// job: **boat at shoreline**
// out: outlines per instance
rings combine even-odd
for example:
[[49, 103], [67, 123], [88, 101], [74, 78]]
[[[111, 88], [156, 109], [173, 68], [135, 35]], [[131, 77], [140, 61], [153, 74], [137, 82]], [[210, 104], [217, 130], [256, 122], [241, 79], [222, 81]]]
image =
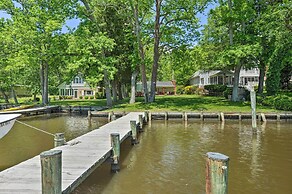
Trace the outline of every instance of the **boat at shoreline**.
[[3, 137], [10, 131], [14, 124], [16, 119], [17, 118], [21, 116], [21, 114], [9, 114], [5, 115], [0, 115], [0, 140]]

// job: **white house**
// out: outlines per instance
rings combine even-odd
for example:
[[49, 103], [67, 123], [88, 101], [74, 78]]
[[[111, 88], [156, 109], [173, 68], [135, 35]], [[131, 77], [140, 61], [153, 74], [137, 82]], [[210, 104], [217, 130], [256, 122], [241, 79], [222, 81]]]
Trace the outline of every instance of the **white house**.
[[75, 76], [73, 80], [68, 84], [65, 82], [60, 85], [59, 86], [59, 95], [62, 96], [69, 96], [73, 98], [74, 99], [78, 99], [85, 96], [95, 96], [96, 92], [103, 92], [103, 90], [101, 87], [91, 88], [82, 77], [83, 76], [78, 75], [76, 76]]
[[[195, 72], [190, 79], [190, 85], [196, 85], [200, 87], [204, 87], [206, 85], [213, 85], [220, 84], [230, 86], [232, 86], [234, 81], [234, 72], [232, 71], [217, 70], [207, 71], [200, 70], [200, 71]], [[259, 70], [258, 68], [255, 68], [251, 69], [241, 69], [239, 79], [239, 85], [242, 86], [247, 86], [252, 83], [254, 85], [258, 85], [259, 75]]]

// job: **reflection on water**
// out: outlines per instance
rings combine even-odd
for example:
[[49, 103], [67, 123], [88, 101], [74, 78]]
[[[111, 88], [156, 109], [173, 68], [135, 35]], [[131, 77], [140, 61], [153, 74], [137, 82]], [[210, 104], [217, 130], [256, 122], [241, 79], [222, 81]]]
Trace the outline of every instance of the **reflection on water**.
[[[5, 169], [18, 163], [25, 160], [37, 155], [43, 151], [53, 148], [54, 144], [54, 137], [31, 128], [20, 124], [16, 122], [13, 127], [7, 135], [0, 140], [0, 171]], [[100, 126], [106, 123], [106, 119], [95, 118], [93, 117], [90, 121], [84, 116], [77, 115], [57, 114], [48, 115], [44, 115], [21, 118], [20, 121], [48, 132], [53, 134], [58, 133], [65, 133], [65, 137], [67, 141], [72, 139]]]
[[205, 193], [205, 154], [208, 152], [220, 152], [230, 156], [229, 181], [229, 193], [234, 194], [284, 194], [291, 193], [292, 189], [292, 147], [291, 143], [292, 135], [292, 128], [291, 123], [285, 123], [269, 122], [265, 125], [259, 126], [257, 133], [252, 133], [251, 124], [246, 122], [228, 121], [223, 124], [216, 121], [206, 122], [205, 123], [192, 121], [185, 122], [179, 121], [152, 121], [151, 125], [147, 125], [144, 133], [140, 135], [140, 144], [132, 147], [129, 140], [122, 144], [121, 154], [121, 172], [114, 174], [110, 173], [110, 164], [106, 163], [101, 166], [80, 186], [75, 190], [74, 194], [96, 194], [100, 193], [107, 194], [133, 194], [137, 193], [144, 194], [167, 194], [171, 193], [192, 194], [198, 194]]

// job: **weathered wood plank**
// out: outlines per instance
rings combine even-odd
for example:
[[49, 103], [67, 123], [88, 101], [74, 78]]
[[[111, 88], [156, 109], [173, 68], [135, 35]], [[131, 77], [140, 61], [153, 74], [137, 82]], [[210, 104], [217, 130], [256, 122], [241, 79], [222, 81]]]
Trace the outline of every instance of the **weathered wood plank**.
[[[136, 121], [138, 126], [139, 120], [139, 115], [145, 115], [141, 112], [134, 112], [111, 122], [99, 128], [70, 141], [65, 145], [51, 149], [54, 150], [62, 150], [62, 190], [64, 194], [72, 191], [83, 181], [102, 163], [110, 156], [111, 150], [110, 133], [118, 133], [120, 136], [122, 141], [128, 137], [131, 133], [130, 120]], [[37, 194], [41, 193], [41, 173], [40, 156], [36, 156], [30, 159], [10, 168], [0, 172], [0, 194], [12, 193]]]

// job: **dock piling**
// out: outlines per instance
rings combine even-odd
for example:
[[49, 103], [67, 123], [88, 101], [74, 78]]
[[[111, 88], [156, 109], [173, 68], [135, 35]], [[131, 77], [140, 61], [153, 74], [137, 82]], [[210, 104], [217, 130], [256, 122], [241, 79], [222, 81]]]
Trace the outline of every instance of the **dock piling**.
[[41, 169], [42, 189], [42, 194], [61, 194], [62, 192], [62, 151], [60, 150], [50, 150], [52, 151], [47, 151], [43, 152], [40, 154], [41, 164]]
[[168, 120], [168, 112], [165, 112], [165, 120]]
[[111, 171], [114, 172], [118, 172], [120, 169], [119, 163], [120, 153], [120, 134], [118, 133], [111, 133], [110, 135], [111, 139], [112, 155]]
[[139, 128], [140, 126], [139, 131], [142, 132], [143, 132], [143, 126], [144, 120], [143, 119], [143, 115], [142, 115], [137, 116], [139, 117]]
[[223, 112], [221, 112], [220, 115], [221, 121], [224, 122], [225, 122], [225, 117]]
[[91, 110], [88, 110], [88, 119], [91, 119], [92, 114], [91, 116]]
[[147, 111], [144, 112], [145, 118], [145, 119], [146, 124], [149, 120], [149, 112]]
[[203, 121], [204, 119], [204, 115], [202, 110], [200, 113], [200, 120]]
[[64, 145], [65, 145], [65, 140], [64, 133], [56, 133], [54, 139], [54, 146], [57, 147]]
[[131, 120], [130, 123], [131, 129], [132, 137], [131, 141], [132, 145], [138, 144], [139, 143], [137, 137], [137, 128], [136, 121], [135, 120]]
[[250, 91], [251, 104], [252, 118], [252, 129], [256, 129], [257, 128], [256, 117], [256, 95], [254, 89], [254, 87], [252, 87]]
[[223, 154], [219, 153], [212, 152], [208, 152], [206, 155], [206, 194], [213, 194], [218, 193], [223, 194], [227, 194], [228, 180], [228, 169], [229, 157]]

